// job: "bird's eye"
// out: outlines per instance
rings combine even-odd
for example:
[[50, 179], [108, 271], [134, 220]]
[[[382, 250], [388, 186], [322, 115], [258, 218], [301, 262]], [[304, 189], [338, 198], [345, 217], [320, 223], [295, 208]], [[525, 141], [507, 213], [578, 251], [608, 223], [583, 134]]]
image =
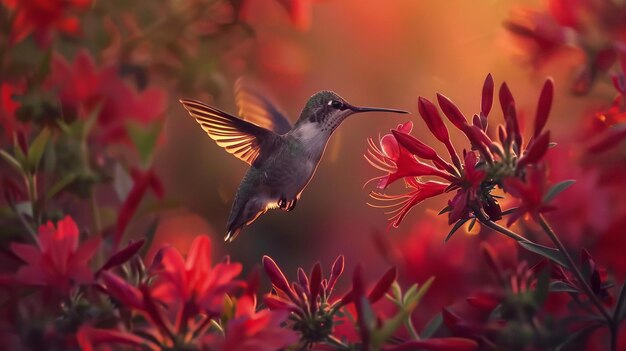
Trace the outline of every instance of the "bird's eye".
[[342, 110], [343, 110], [346, 108], [344, 104], [341, 102], [336, 100], [333, 100], [329, 101], [328, 105], [335, 109]]

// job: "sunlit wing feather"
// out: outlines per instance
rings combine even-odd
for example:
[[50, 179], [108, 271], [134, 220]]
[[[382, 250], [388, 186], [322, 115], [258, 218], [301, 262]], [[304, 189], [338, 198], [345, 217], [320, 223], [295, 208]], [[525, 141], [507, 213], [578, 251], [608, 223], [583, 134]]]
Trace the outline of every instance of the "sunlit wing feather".
[[292, 127], [286, 116], [273, 104], [269, 98], [258, 92], [249, 81], [243, 78], [239, 78], [235, 83], [235, 101], [238, 107], [240, 116], [244, 119], [259, 126], [272, 130], [278, 134], [284, 134], [290, 131]]
[[264, 147], [273, 142], [278, 136], [271, 131], [217, 109], [198, 101], [189, 99], [180, 99], [180, 101], [188, 112], [216, 143], [230, 153], [247, 163], [251, 165], [257, 160], [262, 152]]

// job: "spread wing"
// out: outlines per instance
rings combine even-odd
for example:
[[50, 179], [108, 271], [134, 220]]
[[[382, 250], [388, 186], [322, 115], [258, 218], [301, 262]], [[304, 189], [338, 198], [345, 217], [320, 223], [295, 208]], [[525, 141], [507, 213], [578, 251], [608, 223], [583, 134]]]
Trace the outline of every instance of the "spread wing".
[[248, 122], [222, 111], [201, 102], [189, 99], [180, 99], [180, 101], [188, 112], [216, 143], [227, 151], [250, 165], [260, 162], [265, 156], [271, 152], [271, 148], [280, 141], [280, 136], [269, 130]]
[[280, 135], [284, 134], [290, 131], [292, 127], [287, 117], [276, 106], [270, 99], [259, 92], [252, 84], [249, 80], [242, 77], [235, 82], [235, 101], [239, 109], [239, 115], [246, 120], [255, 124], [273, 131]]

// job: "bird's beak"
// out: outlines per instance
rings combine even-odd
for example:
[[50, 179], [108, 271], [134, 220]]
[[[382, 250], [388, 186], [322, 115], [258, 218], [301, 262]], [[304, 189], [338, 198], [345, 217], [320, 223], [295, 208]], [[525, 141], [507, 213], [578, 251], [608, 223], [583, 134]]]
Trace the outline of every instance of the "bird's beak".
[[410, 112], [406, 111], [397, 109], [383, 108], [371, 107], [367, 107], [351, 106], [349, 107], [353, 112], [357, 113], [366, 112], [388, 112], [404, 114], [408, 114]]

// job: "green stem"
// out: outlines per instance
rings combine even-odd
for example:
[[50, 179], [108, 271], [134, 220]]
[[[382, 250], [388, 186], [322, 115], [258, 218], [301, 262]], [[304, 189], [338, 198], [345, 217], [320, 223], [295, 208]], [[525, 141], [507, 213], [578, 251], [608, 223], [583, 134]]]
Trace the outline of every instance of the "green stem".
[[25, 176], [25, 180], [28, 194], [31, 205], [32, 216], [36, 226], [40, 224], [39, 212], [37, 204], [38, 199], [37, 190], [36, 179], [36, 175], [29, 173]]
[[[611, 330], [611, 333], [614, 334], [613, 320], [609, 313], [593, 291], [576, 264], [556, 234], [547, 222], [543, 215], [538, 215], [538, 222], [544, 231], [564, 256], [568, 264], [571, 271], [572, 271], [590, 299], [597, 309], [606, 320]], [[613, 343], [612, 350], [616, 347]]]
[[492, 221], [485, 218], [479, 218], [480, 222], [490, 228], [515, 240], [519, 242], [528, 242], [532, 243], [533, 242], [516, 233]]
[[410, 316], [408, 317], [405, 323], [405, 325], [410, 335], [413, 340], [419, 340], [421, 339], [415, 328], [411, 319]]
[[615, 321], [610, 324], [610, 325], [611, 345], [611, 351], [617, 351], [618, 326], [618, 322]]
[[39, 245], [39, 241], [37, 233], [35, 231], [21, 213], [16, 209], [14, 209], [15, 212], [23, 226], [25, 227], [29, 236], [33, 242], [37, 245]]
[[326, 342], [331, 345], [337, 347], [341, 350], [351, 350], [351, 348], [340, 340], [332, 335], [331, 335], [326, 338]]
[[93, 224], [92, 222], [94, 234], [97, 235], [99, 234], [102, 228], [101, 224], [101, 220], [100, 216], [99, 209], [96, 199], [95, 193], [95, 189], [92, 189], [90, 197], [90, 205], [89, 203]]

